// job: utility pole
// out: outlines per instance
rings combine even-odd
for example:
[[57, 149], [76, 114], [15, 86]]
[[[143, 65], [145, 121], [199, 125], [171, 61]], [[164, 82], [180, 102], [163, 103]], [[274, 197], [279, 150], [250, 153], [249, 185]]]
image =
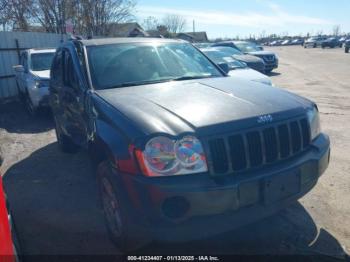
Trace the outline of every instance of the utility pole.
[[193, 33], [195, 33], [195, 20], [193, 20]]

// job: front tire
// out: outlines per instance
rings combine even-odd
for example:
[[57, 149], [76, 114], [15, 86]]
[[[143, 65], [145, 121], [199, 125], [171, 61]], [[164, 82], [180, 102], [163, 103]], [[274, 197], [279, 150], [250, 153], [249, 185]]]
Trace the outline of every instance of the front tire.
[[121, 195], [119, 190], [112, 177], [116, 175], [112, 171], [111, 166], [107, 160], [98, 165], [97, 172], [98, 182], [103, 211], [107, 230], [110, 238], [117, 248], [124, 253], [138, 249], [146, 245], [151, 242], [151, 238], [135, 227], [130, 225], [127, 212], [120, 197]]

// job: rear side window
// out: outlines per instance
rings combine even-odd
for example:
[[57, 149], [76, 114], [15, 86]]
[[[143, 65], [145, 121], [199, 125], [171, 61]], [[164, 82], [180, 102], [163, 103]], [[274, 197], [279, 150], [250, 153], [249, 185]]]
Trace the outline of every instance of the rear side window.
[[62, 57], [63, 53], [60, 49], [56, 54], [53, 61], [51, 71], [51, 76], [52, 80], [57, 81], [62, 81], [63, 79], [63, 64]]

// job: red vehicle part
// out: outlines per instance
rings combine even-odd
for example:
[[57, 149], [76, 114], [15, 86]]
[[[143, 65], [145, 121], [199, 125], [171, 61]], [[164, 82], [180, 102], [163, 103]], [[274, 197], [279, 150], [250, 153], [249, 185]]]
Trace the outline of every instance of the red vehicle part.
[[3, 189], [1, 173], [0, 176], [0, 262], [14, 262], [15, 258], [12, 239], [11, 235], [11, 231], [8, 216], [8, 212], [6, 207], [6, 203], [5, 196]]

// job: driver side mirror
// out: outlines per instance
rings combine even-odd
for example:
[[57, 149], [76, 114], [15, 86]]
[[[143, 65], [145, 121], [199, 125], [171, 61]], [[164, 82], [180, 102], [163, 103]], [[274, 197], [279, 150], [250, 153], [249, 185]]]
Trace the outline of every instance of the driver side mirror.
[[13, 69], [18, 73], [23, 73], [25, 70], [23, 66], [21, 65], [15, 65], [17, 66], [13, 66]]
[[228, 74], [230, 70], [229, 65], [226, 63], [219, 63], [218, 66], [219, 66], [221, 70], [225, 72], [225, 74]]

